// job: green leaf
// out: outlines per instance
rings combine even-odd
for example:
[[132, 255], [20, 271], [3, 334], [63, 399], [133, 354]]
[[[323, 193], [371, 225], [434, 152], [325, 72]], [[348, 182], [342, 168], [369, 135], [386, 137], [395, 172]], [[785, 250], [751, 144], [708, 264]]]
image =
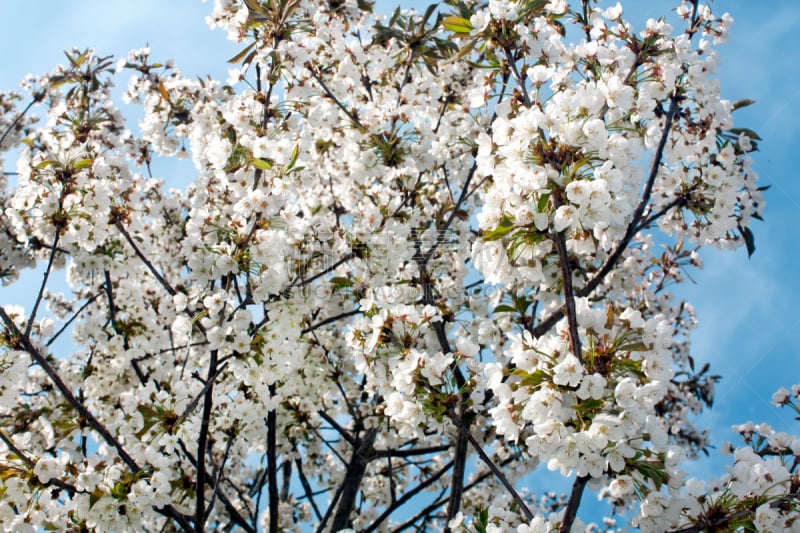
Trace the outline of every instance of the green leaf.
[[87, 56], [89, 50], [87, 50], [82, 53], [75, 56], [75, 57], [71, 56], [67, 51], [63, 52], [72, 65], [76, 68], [80, 68]]
[[510, 312], [512, 313], [517, 312], [517, 309], [509, 305], [505, 304], [501, 304], [494, 308], [493, 313], [506, 313]]
[[272, 168], [272, 163], [269, 162], [265, 160], [258, 158], [252, 158], [251, 163], [257, 168], [263, 170], [271, 170]]
[[86, 168], [91, 167], [93, 160], [91, 159], [83, 159], [76, 162], [72, 165], [75, 170], [78, 170]]
[[424, 27], [432, 14], [433, 14], [438, 6], [437, 4], [433, 4], [429, 5], [424, 14], [422, 19], [421, 24]]
[[244, 59], [247, 55], [255, 46], [257, 42], [253, 42], [238, 53], [235, 56], [228, 60], [228, 64], [229, 63], [233, 64], [238, 63]]
[[353, 281], [347, 278], [343, 277], [333, 277], [330, 281], [333, 286], [337, 289], [340, 289], [353, 286]]
[[752, 256], [756, 249], [754, 239], [754, 235], [751, 230], [747, 227], [743, 227], [739, 224], [738, 228], [745, 242], [746, 248], [748, 253], [748, 257], [752, 257]]
[[468, 35], [473, 28], [471, 22], [465, 18], [454, 16], [448, 16], [441, 22], [444, 28], [457, 34], [464, 34]]
[[541, 213], [545, 212], [546, 207], [547, 207], [550, 195], [551, 194], [542, 194], [539, 198], [538, 202], [537, 203], [537, 211]]
[[37, 164], [34, 168], [36, 169], [40, 169], [45, 168], [51, 166], [58, 165], [59, 163], [58, 161], [52, 160], [47, 160]]
[[759, 141], [763, 139], [756, 133], [752, 130], [747, 128], [733, 128], [728, 131], [738, 136], [743, 133], [748, 137], [753, 140]]
[[741, 108], [747, 107], [756, 103], [756, 101], [751, 99], [742, 99], [735, 101], [732, 105], [732, 110], [734, 111]]
[[157, 87], [159, 92], [163, 99], [167, 101], [168, 102], [170, 102], [169, 94], [165, 87], [163, 83], [163, 81], [159, 81], [158, 87]]
[[255, 13], [267, 17], [269, 14], [265, 7], [261, 5], [261, 3], [256, 0], [244, 0], [245, 3], [248, 9], [251, 13]]
[[299, 145], [295, 145], [291, 154], [289, 164], [288, 162], [287, 168], [293, 168], [297, 160], [299, 153]]
[[[447, 60], [444, 64], [454, 63], [458, 61], [468, 55], [474, 49], [478, 42], [478, 38], [476, 37], [468, 42], [455, 54]], [[460, 36], [459, 34], [455, 36]]]
[[483, 235], [483, 240], [489, 241], [498, 240], [511, 232], [514, 228], [513, 220], [507, 216], [503, 216], [495, 229], [487, 231]]
[[647, 351], [648, 349], [644, 343], [640, 342], [633, 342], [631, 343], [624, 344], [616, 348], [619, 350], [624, 351]]

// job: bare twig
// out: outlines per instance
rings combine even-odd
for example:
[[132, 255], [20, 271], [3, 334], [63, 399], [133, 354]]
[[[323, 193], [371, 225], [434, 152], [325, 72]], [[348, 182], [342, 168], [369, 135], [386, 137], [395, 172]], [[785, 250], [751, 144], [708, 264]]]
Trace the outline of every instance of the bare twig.
[[223, 478], [223, 473], [233, 442], [233, 432], [229, 432], [226, 447], [220, 465], [216, 473], [212, 495], [208, 504], [208, 509], [213, 509], [214, 504], [217, 496], [220, 483]]
[[93, 303], [102, 293], [98, 292], [87, 300], [62, 326], [46, 343], [45, 346], [50, 347], [57, 339], [87, 307]]
[[311, 488], [310, 484], [307, 478], [304, 473], [302, 466], [302, 462], [299, 458], [295, 459], [295, 464], [297, 468], [298, 476], [302, 485], [307, 498], [318, 520], [321, 520], [321, 514], [319, 509], [313, 497], [313, 492]]
[[365, 128], [356, 115], [344, 105], [328, 87], [326, 83], [321, 78], [321, 77], [317, 71], [315, 66], [309, 65], [307, 67], [313, 78], [319, 83], [326, 95], [334, 101], [334, 102], [357, 127], [363, 130]]
[[31, 109], [33, 105], [41, 101], [45, 97], [46, 93], [43, 89], [34, 93], [32, 101], [28, 104], [24, 110], [22, 110], [3, 133], [0, 137], [0, 146], [7, 136], [27, 113]]
[[329, 415], [323, 410], [318, 410], [318, 415], [322, 418], [332, 426], [347, 442], [353, 446], [357, 444], [353, 436], [333, 418]]
[[436, 482], [453, 467], [454, 462], [450, 461], [434, 474], [404, 494], [383, 511], [367, 528], [363, 530], [363, 533], [370, 533], [378, 528], [384, 520], [390, 516], [394, 511], [403, 505], [416, 495]]
[[115, 225], [123, 235], [128, 243], [133, 248], [134, 252], [154, 276], [172, 297], [178, 293], [177, 292], [155, 267], [151, 261], [145, 256], [136, 244], [127, 230], [123, 225], [121, 221], [117, 219], [114, 223]]
[[60, 237], [60, 228], [57, 227], [47, 266], [43, 275], [43, 280], [41, 284], [24, 332], [24, 336], [28, 337], [31, 331], [41, 302], [45, 292], [50, 273], [51, 273], [57, 251], [57, 247]]

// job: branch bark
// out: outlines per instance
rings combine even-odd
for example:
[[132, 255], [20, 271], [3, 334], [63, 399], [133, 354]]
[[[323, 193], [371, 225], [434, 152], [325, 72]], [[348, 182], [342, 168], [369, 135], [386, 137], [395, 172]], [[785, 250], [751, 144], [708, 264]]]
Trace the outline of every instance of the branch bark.
[[564, 513], [564, 517], [559, 530], [560, 533], [569, 533], [577, 515], [577, 511], [579, 507], [584, 489], [589, 479], [589, 476], [577, 476], [573, 484], [570, 496]]
[[377, 436], [377, 430], [372, 428], [365, 431], [363, 439], [358, 435], [357, 445], [354, 449], [342, 484], [343, 489], [331, 525], [331, 531], [335, 532], [350, 527], [350, 516], [355, 507], [356, 499], [368, 463], [371, 458], [372, 448]]
[[[15, 345], [11, 348], [25, 350], [44, 371], [65, 399], [78, 413], [94, 431], [98, 433], [106, 443], [115, 448], [120, 458], [134, 474], [138, 473], [141, 469], [135, 461], [121, 444], [101, 422], [78, 400], [47, 359], [33, 344], [28, 336], [22, 334], [16, 324], [6, 312], [4, 308], [0, 305], [0, 317], [15, 340]], [[185, 516], [180, 514], [173, 506], [169, 505], [156, 511], [174, 520], [188, 533], [196, 532]]]

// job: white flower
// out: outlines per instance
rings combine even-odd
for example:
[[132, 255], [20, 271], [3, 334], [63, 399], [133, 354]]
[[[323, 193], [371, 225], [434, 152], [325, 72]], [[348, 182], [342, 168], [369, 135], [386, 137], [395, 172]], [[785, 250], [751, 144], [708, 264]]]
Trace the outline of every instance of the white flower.
[[553, 221], [553, 226], [555, 230], [559, 232], [564, 230], [574, 223], [575, 215], [575, 211], [573, 207], [568, 205], [561, 205], [556, 211]]
[[782, 387], [772, 395], [771, 400], [773, 404], [778, 406], [788, 402], [789, 400], [789, 391], [784, 387]]
[[635, 397], [637, 388], [635, 384], [631, 378], [625, 378], [619, 382], [615, 388], [614, 393], [616, 401], [624, 410], [636, 406], [637, 404]]
[[64, 465], [56, 458], [45, 456], [38, 460], [34, 468], [34, 473], [42, 483], [48, 483], [53, 479], [63, 475], [64, 471]]
[[579, 359], [569, 352], [564, 359], [553, 368], [553, 382], [558, 385], [574, 387], [577, 387], [580, 382], [583, 375], [583, 367]]
[[464, 520], [464, 516], [462, 512], [459, 511], [453, 519], [448, 522], [448, 528], [452, 530], [459, 528], [462, 524]]
[[598, 150], [605, 148], [608, 140], [608, 132], [604, 122], [599, 119], [589, 119], [584, 124], [582, 130], [591, 148]]
[[476, 343], [472, 341], [469, 337], [465, 336], [460, 336], [456, 342], [457, 351], [466, 357], [473, 357], [480, 351], [480, 346]]
[[618, 1], [615, 5], [610, 7], [603, 11], [602, 16], [607, 19], [614, 21], [619, 19], [622, 15], [623, 9], [621, 5]]
[[516, 5], [508, 0], [489, 0], [489, 11], [494, 19], [500, 21], [506, 20], [511, 21], [515, 20], [517, 17]]
[[753, 518], [753, 522], [758, 532], [769, 532], [778, 531], [778, 524], [780, 519], [780, 515], [777, 509], [772, 508], [769, 503], [764, 503], [757, 508]]
[[562, 14], [566, 12], [569, 7], [566, 0], [550, 0], [545, 10], [553, 14]]
[[658, 517], [663, 513], [669, 502], [669, 497], [663, 493], [659, 492], [650, 492], [642, 502], [640, 508], [641, 514], [646, 517]]
[[599, 374], [592, 374], [584, 377], [576, 394], [581, 399], [586, 399], [590, 398], [595, 399], [599, 399], [603, 396], [607, 382], [603, 376]]
[[613, 480], [609, 485], [609, 490], [612, 496], [616, 498], [621, 498], [633, 493], [634, 487], [634, 482], [630, 475], [621, 475]]

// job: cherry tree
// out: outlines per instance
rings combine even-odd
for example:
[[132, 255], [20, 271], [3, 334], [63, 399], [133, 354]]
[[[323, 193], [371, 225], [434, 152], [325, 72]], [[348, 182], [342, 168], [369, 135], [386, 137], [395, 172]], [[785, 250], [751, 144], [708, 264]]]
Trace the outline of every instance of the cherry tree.
[[[694, 308], [669, 292], [699, 261], [701, 247], [754, 249], [751, 223], [765, 205], [750, 156], [760, 140], [754, 131], [734, 126], [732, 113], [751, 101], [723, 101], [715, 76], [716, 45], [727, 38], [732, 19], [690, 0], [636, 28], [626, 20], [620, 3], [555, 0], [456, 0], [421, 10], [378, 15], [369, 0], [215, 0], [208, 22], [241, 46], [228, 81], [190, 78], [141, 49], [118, 61], [88, 49], [67, 51], [68, 64], [22, 83], [28, 94], [0, 94], [0, 149], [17, 157], [14, 180], [4, 174], [0, 216], [0, 277], [14, 284], [24, 269], [38, 267], [44, 276], [26, 301], [0, 306], [0, 523], [6, 531], [407, 531], [612, 531], [625, 526], [654, 531], [800, 531], [800, 439], [762, 425], [744, 424], [726, 475], [716, 480], [689, 479], [684, 462], [710, 449], [710, 438], [693, 417], [712, 402], [717, 376], [689, 353]], [[164, 158], [192, 159], [195, 177], [186, 190], [175, 190], [151, 171]], [[130, 130], [111, 97], [112, 80], [128, 80], [122, 99], [142, 107], [140, 126]], [[544, 468], [564, 477], [572, 488], [561, 497], [539, 481]], [[774, 404], [798, 411], [800, 385], [776, 392]], [[580, 509], [594, 495], [607, 504], [606, 518]], [[66, 294], [53, 280], [64, 277]]]

